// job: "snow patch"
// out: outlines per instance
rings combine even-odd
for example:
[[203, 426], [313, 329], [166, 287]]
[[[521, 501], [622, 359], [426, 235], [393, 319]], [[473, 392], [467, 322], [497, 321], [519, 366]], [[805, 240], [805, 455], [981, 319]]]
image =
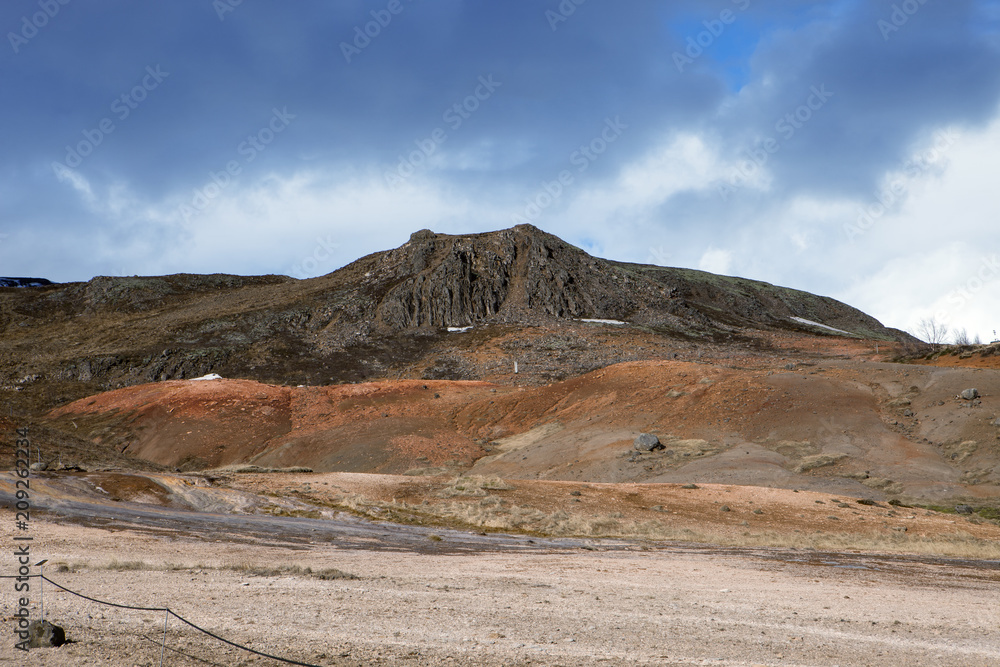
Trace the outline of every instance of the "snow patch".
[[606, 324], [613, 325], [625, 325], [628, 323], [623, 321], [610, 319], [581, 319], [577, 321], [588, 323]]
[[191, 379], [191, 381], [198, 381], [213, 380], [222, 379], [221, 375], [214, 373], [212, 373], [207, 375], [196, 378]]
[[818, 327], [838, 333], [850, 336], [855, 336], [856, 334], [813, 321], [806, 319], [792, 316], [791, 319], [797, 322]]
[[471, 326], [459, 327], [447, 327], [447, 331], [453, 333], [462, 333], [470, 330], [474, 327], [470, 325]]

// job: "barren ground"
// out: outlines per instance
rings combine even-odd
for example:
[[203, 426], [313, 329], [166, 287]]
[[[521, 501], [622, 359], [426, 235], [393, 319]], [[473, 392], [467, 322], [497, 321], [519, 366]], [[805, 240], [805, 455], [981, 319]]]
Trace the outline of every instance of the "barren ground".
[[[728, 550], [688, 545], [618, 544], [546, 550], [546, 540], [536, 539], [533, 552], [500, 551], [454, 554], [430, 539], [425, 550], [348, 549], [332, 542], [274, 544], [214, 542], [210, 535], [154, 535], [128, 530], [111, 530], [40, 518], [33, 521], [36, 551], [49, 557], [45, 575], [70, 588], [101, 599], [137, 605], [167, 606], [196, 624], [263, 651], [319, 665], [633, 665], [995, 665], [1000, 661], [998, 564], [871, 555], [847, 556], [807, 550]], [[102, 665], [158, 665], [164, 614], [105, 608], [45, 585], [46, 617], [66, 627], [73, 644], [16, 655], [7, 639], [0, 651], [0, 662], [27, 666]], [[216, 642], [170, 618], [165, 665], [278, 665]], [[294, 566], [320, 571], [334, 567], [359, 578], [323, 580], [300, 571], [271, 571]], [[4, 618], [10, 624], [9, 596], [4, 595]]]
[[[709, 358], [658, 350], [659, 357], [618, 364], [550, 384], [499, 374], [474, 382], [416, 379], [295, 388], [243, 380], [156, 382], [69, 402], [39, 421], [45, 433], [67, 433], [103, 452], [93, 466], [81, 449], [44, 447], [50, 471], [32, 473], [32, 550], [51, 579], [88, 596], [139, 606], [167, 606], [190, 621], [243, 645], [315, 665], [1000, 665], [1000, 524], [988, 517], [938, 512], [916, 506], [968, 502], [994, 510], [1000, 487], [1000, 376], [992, 359], [939, 357], [927, 365], [890, 364], [865, 341], [772, 335], [765, 355], [747, 351]], [[0, 664], [37, 665], [159, 665], [164, 614], [100, 606], [45, 585], [46, 617], [66, 627], [71, 643], [63, 648], [14, 653], [10, 633], [0, 649]], [[169, 619], [165, 665], [273, 665]], [[0, 473], [1, 520], [13, 525], [14, 477]], [[638, 454], [631, 441], [639, 431], [661, 435], [663, 450]], [[309, 473], [236, 473], [245, 464], [277, 467], [309, 465]], [[13, 592], [2, 595], [4, 622], [12, 625]], [[982, 399], [963, 401], [956, 393], [977, 386]], [[82, 461], [90, 471], [67, 470]]]
[[[341, 473], [236, 475], [211, 483], [197, 476], [99, 474], [40, 474], [34, 479], [33, 554], [50, 559], [45, 574], [66, 587], [103, 600], [141, 606], [167, 606], [199, 626], [262, 651], [317, 665], [599, 665], [993, 665], [1000, 661], [1000, 559], [1000, 527], [989, 522], [811, 492], [724, 486], [581, 484], [570, 482], [474, 480]], [[164, 614], [103, 607], [45, 585], [46, 617], [65, 627], [73, 644], [16, 655], [9, 641], [0, 649], [0, 661], [31, 666], [158, 664]], [[564, 514], [554, 525], [608, 534], [657, 521], [675, 540], [562, 538], [465, 532], [419, 524], [468, 521], [478, 515], [457, 510], [499, 497], [503, 506], [526, 508], [524, 529]], [[166, 664], [266, 665], [275, 663], [218, 643], [170, 618]], [[900, 552], [978, 552], [979, 560], [872, 552], [878, 546]], [[358, 522], [357, 513], [405, 520], [405, 525]], [[868, 549], [823, 550], [822, 545], [864, 544]], [[732, 548], [694, 543], [690, 538], [707, 536]], [[757, 539], [767, 544], [784, 539], [792, 548], [754, 547]], [[11, 624], [11, 596], [4, 595], [3, 617]], [[359, 577], [324, 579], [316, 575], [338, 571]], [[8, 499], [13, 480], [5, 475], [0, 491]], [[0, 519], [11, 525], [14, 516], [5, 508]]]

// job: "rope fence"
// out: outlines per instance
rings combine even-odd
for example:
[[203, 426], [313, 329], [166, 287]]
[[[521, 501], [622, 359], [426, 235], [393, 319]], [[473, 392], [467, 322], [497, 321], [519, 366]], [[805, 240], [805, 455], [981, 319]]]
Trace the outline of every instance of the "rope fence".
[[[25, 575], [32, 578], [38, 577], [67, 593], [97, 604], [128, 610], [164, 612], [166, 616], [164, 626], [164, 639], [162, 647], [165, 648], [166, 626], [166, 618], [173, 617], [194, 629], [218, 641], [238, 649], [266, 658], [278, 661], [287, 664], [303, 667], [321, 667], [321, 666], [265, 653], [227, 639], [199, 626], [166, 607], [148, 607], [122, 604], [98, 599], [70, 589], [41, 574]], [[0, 575], [0, 578], [16, 578], [12, 575]], [[194, 658], [175, 649], [169, 650]], [[209, 664], [216, 664], [199, 658], [195, 658]], [[147, 639], [151, 639], [143, 635]]]

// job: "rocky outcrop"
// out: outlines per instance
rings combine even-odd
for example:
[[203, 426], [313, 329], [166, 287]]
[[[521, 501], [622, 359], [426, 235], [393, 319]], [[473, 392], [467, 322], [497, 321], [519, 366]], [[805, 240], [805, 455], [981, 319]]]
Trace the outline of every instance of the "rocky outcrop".
[[466, 236], [448, 236], [424, 230], [412, 235], [408, 243], [392, 251], [371, 256], [375, 266], [367, 273], [393, 285], [379, 290], [375, 319], [381, 327], [393, 330], [421, 327], [465, 326], [488, 321], [534, 323], [547, 318], [583, 318], [612, 319], [684, 332], [694, 328], [702, 332], [737, 327], [800, 329], [802, 325], [790, 319], [796, 317], [825, 324], [863, 338], [894, 340], [909, 336], [883, 327], [877, 320], [836, 300], [746, 279], [718, 276], [698, 271], [629, 264], [600, 259], [528, 224], [503, 231]]

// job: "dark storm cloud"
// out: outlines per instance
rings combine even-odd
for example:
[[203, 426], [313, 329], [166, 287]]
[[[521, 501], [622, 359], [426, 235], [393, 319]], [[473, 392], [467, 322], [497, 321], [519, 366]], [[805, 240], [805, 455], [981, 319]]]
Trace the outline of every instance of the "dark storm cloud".
[[[744, 104], [737, 104], [721, 118], [719, 131], [729, 147], [738, 144], [741, 157], [759, 148], [760, 136], [777, 138], [781, 146], [769, 164], [780, 192], [808, 191], [813, 193], [851, 195], [872, 191], [885, 171], [898, 168], [916, 147], [915, 142], [926, 141], [934, 129], [948, 126], [981, 127], [995, 116], [1000, 93], [997, 40], [982, 30], [982, 8], [973, 1], [941, 2], [911, 0], [900, 3], [852, 3], [840, 16], [832, 15], [790, 31], [778, 29], [761, 43], [751, 62], [756, 88]], [[825, 87], [832, 96], [820, 109], [803, 110], [814, 87]]]

